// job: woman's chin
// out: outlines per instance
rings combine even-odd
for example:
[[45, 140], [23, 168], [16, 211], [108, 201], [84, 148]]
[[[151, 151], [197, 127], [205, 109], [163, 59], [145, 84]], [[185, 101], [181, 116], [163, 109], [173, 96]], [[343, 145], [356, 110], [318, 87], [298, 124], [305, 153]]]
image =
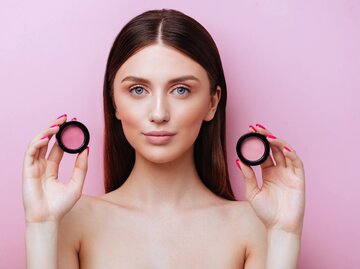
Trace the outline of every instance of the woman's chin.
[[[188, 158], [192, 156], [192, 152], [177, 152], [179, 153], [172, 152], [171, 154], [171, 151], [167, 149], [163, 149], [165, 150], [153, 150], [150, 152], [144, 152], [140, 153], [140, 152], [137, 153], [137, 157], [140, 158], [136, 161], [140, 161], [140, 160], [152, 163], [156, 165], [156, 164], [160, 165], [167, 164], [173, 164], [178, 163], [181, 159]], [[190, 156], [185, 156], [188, 155]]]

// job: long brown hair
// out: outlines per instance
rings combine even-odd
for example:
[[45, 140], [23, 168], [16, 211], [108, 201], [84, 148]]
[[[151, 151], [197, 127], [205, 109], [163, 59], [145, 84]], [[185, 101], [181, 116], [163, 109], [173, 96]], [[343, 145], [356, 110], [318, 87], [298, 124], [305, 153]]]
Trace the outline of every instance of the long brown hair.
[[206, 29], [194, 19], [176, 10], [168, 9], [147, 11], [135, 17], [125, 25], [116, 38], [110, 51], [105, 72], [103, 95], [104, 107], [105, 133], [104, 155], [105, 191], [110, 192], [121, 186], [126, 180], [134, 166], [135, 158], [135, 151], [128, 142], [124, 134], [121, 122], [115, 117], [115, 108], [113, 100], [113, 84], [116, 73], [122, 64], [137, 51], [147, 46], [161, 42], [180, 51], [201, 65], [207, 72], [210, 82], [210, 94], [215, 94], [217, 85], [221, 87], [221, 98], [214, 118], [210, 121], [203, 122], [194, 146], [194, 158], [197, 171], [202, 181], [213, 193], [230, 200], [235, 200], [228, 175], [225, 138], [225, 127], [226, 119], [225, 111], [227, 95], [226, 83], [219, 53], [216, 44]]

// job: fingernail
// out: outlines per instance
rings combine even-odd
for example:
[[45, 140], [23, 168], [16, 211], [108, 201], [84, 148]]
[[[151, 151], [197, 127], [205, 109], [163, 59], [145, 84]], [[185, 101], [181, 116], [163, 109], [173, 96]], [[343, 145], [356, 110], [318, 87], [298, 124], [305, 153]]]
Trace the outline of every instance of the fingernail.
[[49, 137], [47, 136], [42, 137], [40, 140], [43, 140]]
[[254, 126], [250, 125], [249, 124], [249, 128], [253, 129], [255, 133], [256, 132], [257, 132], [256, 128]]
[[87, 150], [87, 156], [89, 156], [89, 153], [90, 149], [88, 145]]
[[72, 121], [77, 121], [77, 118], [75, 117], [70, 120]]
[[55, 124], [51, 126], [49, 127], [52, 128], [60, 126], [59, 124]]
[[266, 135], [266, 137], [273, 139], [275, 139], [278, 138], [272, 135]]
[[291, 152], [291, 150], [286, 146], [283, 147], [288, 151]]
[[56, 119], [59, 119], [63, 117], [66, 117], [67, 115], [68, 114], [64, 114], [60, 116]]
[[239, 169], [242, 171], [240, 164], [238, 159], [236, 159], [236, 163]]
[[256, 124], [256, 126], [261, 128], [265, 130], [267, 129], [263, 126], [259, 124]]

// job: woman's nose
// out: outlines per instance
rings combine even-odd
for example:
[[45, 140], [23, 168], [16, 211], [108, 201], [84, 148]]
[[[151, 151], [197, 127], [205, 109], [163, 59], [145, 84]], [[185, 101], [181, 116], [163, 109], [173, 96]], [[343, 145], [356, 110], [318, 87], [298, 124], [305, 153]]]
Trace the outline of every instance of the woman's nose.
[[149, 119], [151, 122], [160, 123], [169, 121], [170, 117], [170, 114], [168, 109], [168, 105], [165, 97], [160, 95], [156, 96], [154, 96], [154, 98], [151, 104]]

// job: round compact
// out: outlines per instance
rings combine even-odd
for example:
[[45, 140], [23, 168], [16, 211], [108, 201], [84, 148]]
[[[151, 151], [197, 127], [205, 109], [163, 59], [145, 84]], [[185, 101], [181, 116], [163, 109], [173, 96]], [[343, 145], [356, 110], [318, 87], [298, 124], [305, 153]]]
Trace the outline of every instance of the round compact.
[[59, 145], [64, 151], [73, 154], [82, 152], [83, 150], [87, 148], [90, 138], [89, 132], [85, 125], [78, 121], [69, 121], [60, 126], [60, 131], [56, 134], [56, 138]]
[[249, 166], [254, 166], [262, 164], [268, 157], [270, 153], [270, 144], [264, 135], [257, 133], [247, 133], [240, 137], [237, 143], [236, 148], [237, 154], [241, 161], [245, 164]]

